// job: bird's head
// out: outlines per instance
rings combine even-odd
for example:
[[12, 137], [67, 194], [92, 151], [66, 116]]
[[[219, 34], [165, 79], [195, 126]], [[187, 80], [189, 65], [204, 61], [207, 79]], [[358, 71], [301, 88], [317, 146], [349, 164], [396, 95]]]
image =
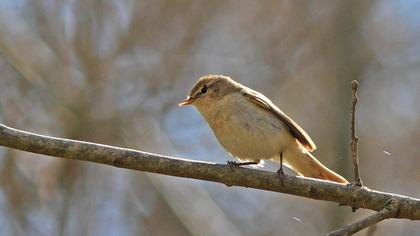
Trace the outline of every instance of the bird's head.
[[206, 107], [214, 105], [218, 101], [222, 99], [226, 96], [230, 94], [241, 90], [243, 86], [236, 82], [229, 77], [221, 75], [206, 75], [201, 77], [200, 77], [192, 88], [190, 93], [188, 97], [183, 101], [178, 104], [179, 106], [192, 105], [200, 109]]

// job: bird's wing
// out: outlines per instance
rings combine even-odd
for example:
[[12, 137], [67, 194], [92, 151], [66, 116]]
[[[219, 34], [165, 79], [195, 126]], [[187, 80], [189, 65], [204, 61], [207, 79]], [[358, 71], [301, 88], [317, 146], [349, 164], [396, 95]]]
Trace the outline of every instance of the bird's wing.
[[251, 101], [261, 107], [267, 110], [275, 115], [288, 126], [292, 135], [297, 139], [299, 143], [309, 151], [312, 151], [316, 149], [316, 145], [306, 132], [295, 122], [289, 117], [285, 114], [275, 105], [266, 97], [260, 93], [250, 89], [243, 90], [243, 95]]

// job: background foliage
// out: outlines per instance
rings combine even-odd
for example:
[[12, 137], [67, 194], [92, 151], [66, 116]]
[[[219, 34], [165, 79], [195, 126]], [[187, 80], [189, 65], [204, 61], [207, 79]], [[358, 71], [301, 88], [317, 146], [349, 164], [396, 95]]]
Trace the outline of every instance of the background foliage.
[[[230, 158], [222, 149], [201, 117], [193, 108], [179, 108], [175, 105], [188, 94], [190, 88], [198, 77], [208, 73], [225, 74], [265, 94], [307, 130], [320, 148], [314, 154], [325, 164], [351, 180], [352, 176], [349, 137], [350, 81], [357, 78], [361, 83], [358, 121], [361, 173], [365, 184], [371, 188], [420, 197], [419, 183], [420, 95], [420, 2], [383, 0], [369, 1], [219, 1], [51, 0], [45, 1], [0, 1], [0, 122], [13, 127], [43, 134], [121, 146], [163, 154], [224, 163]], [[348, 209], [329, 203], [249, 189], [231, 188], [216, 184], [136, 172], [93, 164], [42, 157], [9, 149], [0, 148], [0, 234], [9, 235], [320, 235], [371, 212], [360, 209], [355, 215]], [[400, 220], [389, 220], [358, 234], [395, 235], [417, 235], [420, 231], [419, 223]], [[272, 171], [278, 167], [269, 163], [264, 167]]]

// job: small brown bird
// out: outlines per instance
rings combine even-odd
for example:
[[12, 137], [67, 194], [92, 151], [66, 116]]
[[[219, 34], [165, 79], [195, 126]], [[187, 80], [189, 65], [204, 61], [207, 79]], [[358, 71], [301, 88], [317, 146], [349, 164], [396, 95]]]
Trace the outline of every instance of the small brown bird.
[[187, 99], [181, 102], [178, 106], [194, 105], [206, 120], [224, 149], [242, 162], [227, 162], [236, 166], [242, 165], [257, 164], [262, 160], [280, 161], [279, 175], [283, 175], [282, 167], [283, 163], [300, 175], [342, 183], [349, 183], [346, 179], [321, 164], [310, 152], [316, 149], [315, 144], [306, 132], [295, 122], [285, 114], [267, 98], [262, 94], [251, 89], [223, 75], [207, 75], [200, 78], [193, 87]]

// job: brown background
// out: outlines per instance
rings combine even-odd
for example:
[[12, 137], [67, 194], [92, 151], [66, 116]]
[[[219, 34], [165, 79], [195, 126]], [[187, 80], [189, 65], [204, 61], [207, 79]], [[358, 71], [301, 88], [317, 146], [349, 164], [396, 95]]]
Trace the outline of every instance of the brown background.
[[[350, 81], [356, 79], [361, 82], [358, 118], [361, 174], [366, 185], [375, 189], [419, 197], [420, 83], [420, 3], [415, 1], [250, 1], [94, 1], [90, 0], [54, 1], [8, 1], [0, 2], [0, 122], [13, 127], [43, 134], [115, 145], [186, 158], [224, 163], [230, 158], [222, 149], [201, 117], [193, 108], [180, 109], [175, 105], [188, 94], [190, 88], [198, 77], [208, 73], [225, 74], [263, 93], [307, 130], [319, 148], [314, 154], [329, 167], [351, 179], [352, 169], [349, 153]], [[372, 212], [366, 210], [352, 211], [333, 203], [317, 201], [286, 195], [241, 188], [228, 188], [223, 185], [131, 171], [93, 164], [51, 158], [0, 148], [0, 235], [320, 235]], [[388, 220], [357, 235], [419, 235], [420, 223], [403, 220]], [[266, 169], [275, 170], [276, 166], [268, 164]]]

